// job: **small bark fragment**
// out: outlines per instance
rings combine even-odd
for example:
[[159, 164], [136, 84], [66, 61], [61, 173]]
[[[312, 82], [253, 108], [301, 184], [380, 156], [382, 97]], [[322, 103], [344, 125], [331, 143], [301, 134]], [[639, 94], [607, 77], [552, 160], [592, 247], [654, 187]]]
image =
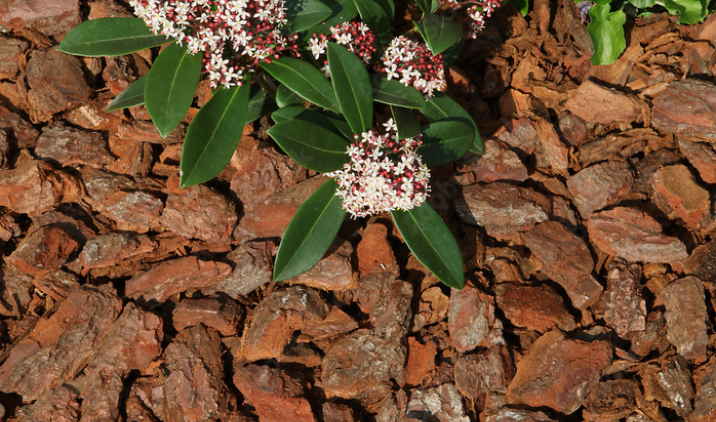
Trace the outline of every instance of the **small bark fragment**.
[[491, 328], [495, 322], [494, 309], [494, 298], [471, 287], [467, 286], [461, 290], [452, 289], [450, 299], [448, 314], [448, 326], [450, 337], [455, 348], [462, 353], [471, 351], [483, 342], [487, 338]]
[[483, 404], [489, 401], [490, 392], [502, 391], [508, 386], [515, 374], [515, 369], [507, 348], [500, 346], [494, 346], [474, 354], [461, 355], [455, 364], [455, 385], [462, 395], [469, 400], [475, 400]]
[[447, 383], [439, 386], [425, 389], [415, 390], [411, 393], [410, 399], [406, 411], [406, 421], [414, 422], [428, 420], [439, 422], [470, 422], [470, 419], [466, 416], [461, 397], [454, 385], [455, 384]]
[[496, 299], [499, 308], [504, 312], [506, 317], [516, 326], [523, 327], [543, 333], [555, 327], [568, 331], [575, 330], [576, 324], [574, 318], [565, 307], [562, 297], [553, 289], [547, 285], [537, 286], [524, 286], [508, 284], [495, 285]]
[[613, 260], [609, 265], [607, 271], [607, 290], [603, 296], [604, 310], [604, 321], [615, 330], [620, 337], [625, 338], [631, 332], [643, 331], [646, 327], [646, 301], [642, 298], [640, 289], [641, 269], [638, 264], [630, 264], [622, 260]]
[[511, 180], [521, 182], [528, 178], [528, 173], [526, 168], [515, 152], [511, 150], [501, 142], [491, 139], [487, 139], [484, 143], [484, 153], [480, 155], [469, 153], [455, 164], [458, 174], [456, 178], [462, 185], [470, 185], [481, 182], [486, 183], [497, 181]]
[[15, 421], [20, 422], [37, 422], [41, 421], [64, 422], [76, 422], [80, 420], [81, 408], [84, 413], [84, 405], [81, 406], [78, 400], [79, 393], [70, 386], [63, 386], [53, 389], [45, 391], [33, 404], [20, 408], [17, 413]]
[[43, 131], [37, 141], [35, 152], [41, 158], [54, 160], [64, 166], [68, 166], [80, 164], [101, 168], [115, 160], [108, 152], [106, 143], [101, 134], [84, 131], [60, 125], [58, 125]]
[[641, 114], [642, 106], [641, 102], [633, 96], [596, 84], [590, 80], [586, 80], [572, 94], [565, 104], [565, 108], [578, 117], [585, 121], [593, 123], [612, 124], [616, 122], [623, 123], [629, 123], [637, 120]]
[[583, 169], [568, 179], [567, 186], [573, 198], [575, 205], [583, 218], [587, 219], [592, 213], [617, 202], [620, 197], [629, 192], [634, 182], [634, 177], [628, 165], [620, 161], [609, 161], [604, 163], [600, 163]]
[[99, 268], [117, 265], [128, 260], [136, 259], [146, 254], [153, 252], [157, 247], [157, 243], [147, 236], [143, 235], [123, 232], [113, 232], [98, 236], [92, 239], [85, 244], [79, 256], [79, 260], [83, 268]]
[[47, 162], [31, 160], [21, 163], [13, 169], [0, 171], [0, 205], [6, 207], [12, 211], [32, 215], [36, 215], [49, 210], [64, 202], [71, 202], [79, 199], [82, 189], [81, 184], [73, 176], [55, 168]]
[[200, 324], [213, 329], [225, 336], [235, 335], [243, 315], [243, 311], [234, 300], [223, 298], [207, 298], [203, 299], [190, 299], [184, 300], [177, 304], [172, 313], [173, 326], [178, 330], [180, 330], [190, 327], [196, 326]]
[[273, 262], [272, 257], [275, 244], [271, 241], [258, 241], [254, 242], [248, 242], [238, 247], [231, 252], [225, 257], [233, 264], [233, 271], [213, 285], [202, 288], [202, 293], [207, 295], [219, 292], [224, 293], [235, 299], [247, 295], [262, 286], [269, 283], [272, 279]]
[[691, 78], [672, 82], [652, 100], [652, 123], [657, 129], [671, 133], [690, 135], [700, 135], [710, 137], [716, 137], [716, 84]]
[[695, 276], [688, 276], [677, 280], [666, 286], [661, 292], [661, 296], [666, 308], [665, 314], [668, 340], [674, 345], [681, 356], [698, 363], [702, 362], [706, 359], [707, 345], [709, 341], [707, 330], [707, 321], [708, 317], [704, 294], [704, 289], [702, 281]]
[[709, 192], [698, 184], [689, 170], [686, 166], [679, 164], [661, 168], [652, 174], [652, 200], [669, 218], [681, 220], [686, 227], [698, 233], [706, 231], [716, 226], [711, 210], [712, 206]]
[[23, 240], [15, 251], [8, 257], [8, 261], [13, 263], [18, 269], [28, 274], [39, 275], [51, 270], [57, 270], [66, 263], [79, 248], [78, 242], [66, 231], [56, 226], [44, 226], [34, 231]]
[[406, 378], [406, 384], [411, 385], [420, 385], [424, 377], [435, 368], [435, 358], [437, 354], [437, 349], [434, 342], [429, 341], [424, 344], [420, 343], [415, 337], [408, 337], [408, 354], [406, 366], [407, 377]]
[[704, 182], [710, 184], [716, 184], [716, 149], [715, 145], [707, 142], [702, 142], [705, 140], [699, 138], [683, 137], [678, 137], [678, 144], [681, 154], [685, 156], [693, 167], [698, 171], [699, 175]]

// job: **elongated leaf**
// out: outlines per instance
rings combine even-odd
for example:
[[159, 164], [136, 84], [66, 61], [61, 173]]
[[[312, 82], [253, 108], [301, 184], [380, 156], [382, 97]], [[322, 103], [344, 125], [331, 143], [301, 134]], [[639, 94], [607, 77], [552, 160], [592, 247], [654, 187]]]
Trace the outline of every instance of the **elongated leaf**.
[[189, 109], [193, 100], [195, 91], [199, 81], [202, 58], [201, 54], [192, 55], [188, 53], [187, 48], [172, 44], [165, 49], [157, 58], [147, 75], [147, 79], [144, 93], [146, 109], [163, 139], [180, 123]]
[[144, 21], [139, 18], [100, 18], [83, 22], [68, 33], [59, 45], [59, 50], [69, 54], [94, 57], [105, 56], [116, 56], [130, 53], [170, 42], [165, 35], [154, 35]]
[[341, 23], [350, 21], [358, 15], [358, 11], [353, 0], [322, 0], [331, 8], [332, 13], [325, 21], [306, 30], [299, 38], [299, 43], [306, 44], [313, 35], [314, 34], [327, 34], [330, 32], [329, 28]]
[[285, 5], [286, 13], [285, 17], [287, 22], [280, 30], [285, 34], [294, 34], [312, 27], [322, 22], [333, 14], [331, 8], [324, 3], [318, 0], [286, 0]]
[[379, 57], [384, 49], [388, 46], [392, 38], [392, 34], [390, 28], [390, 20], [387, 13], [379, 3], [374, 0], [354, 0], [356, 6], [363, 22], [375, 33], [377, 47], [376, 56]]
[[460, 158], [467, 152], [473, 141], [474, 137], [474, 132], [468, 125], [458, 121], [443, 121], [431, 123], [422, 128], [423, 139], [423, 144], [417, 151], [422, 155], [424, 163], [429, 166], [437, 166], [449, 163]]
[[464, 284], [463, 264], [460, 250], [456, 241], [451, 232], [434, 209], [425, 201], [421, 206], [408, 211], [392, 211], [391, 215], [401, 235], [409, 248], [418, 260], [436, 276], [440, 281], [451, 287], [461, 289]]
[[342, 133], [321, 113], [314, 110], [307, 109], [299, 106], [287, 106], [274, 111], [271, 116], [275, 123], [279, 123], [284, 121], [299, 120], [310, 122], [336, 134], [340, 137], [343, 137]]
[[346, 213], [342, 206], [341, 199], [335, 193], [339, 185], [331, 178], [315, 191], [299, 208], [289, 224], [280, 244], [275, 262], [273, 280], [280, 281], [295, 277], [307, 271], [317, 264], [329, 248], [345, 218]]
[[147, 76], [146, 73], [126, 88], [110, 102], [106, 111], [111, 111], [139, 105], [144, 103], [144, 93]]
[[333, 126], [341, 133], [343, 137], [352, 141], [354, 139], [354, 135], [349, 125], [342, 115], [330, 112], [326, 112], [322, 114], [326, 119], [330, 121]]
[[462, 37], [463, 30], [461, 26], [456, 22], [441, 16], [430, 14], [426, 14], [421, 22], [416, 24], [416, 26], [425, 40], [428, 46], [434, 55], [438, 55], [459, 41]]
[[284, 85], [278, 85], [276, 93], [276, 102], [279, 107], [285, 107], [295, 105], [302, 105], [305, 99], [293, 91], [288, 88]]
[[371, 77], [373, 97], [375, 101], [386, 104], [399, 106], [409, 108], [416, 108], [421, 109], [426, 106], [426, 102], [422, 94], [415, 88], [407, 86], [395, 79], [388, 80], [386, 76], [379, 74], [373, 74]]
[[247, 113], [245, 121], [245, 125], [258, 119], [276, 109], [277, 106], [273, 99], [262, 89], [256, 85], [251, 85], [250, 97], [247, 109]]
[[426, 105], [425, 109], [420, 111], [432, 122], [447, 120], [452, 120], [461, 122], [470, 126], [474, 132], [474, 138], [469, 150], [478, 154], [483, 154], [483, 147], [480, 135], [477, 127], [474, 121], [468, 112], [461, 106], [444, 93], [438, 92]]
[[311, 122], [302, 120], [282, 121], [266, 131], [279, 145], [283, 150], [299, 164], [311, 170], [324, 173], [338, 170], [350, 160], [347, 151], [350, 142], [331, 131]]
[[339, 108], [333, 89], [329, 81], [320, 71], [310, 64], [304, 61], [290, 57], [284, 57], [280, 59], [273, 60], [269, 63], [264, 61], [260, 65], [272, 76], [287, 87], [309, 101], [321, 107], [337, 112]]
[[395, 14], [395, 5], [394, 0], [376, 0], [381, 6], [384, 10], [388, 16], [388, 17], [391, 22], [394, 18]]
[[415, 0], [415, 2], [420, 8], [423, 12], [425, 14], [426, 14], [432, 13], [433, 0]]
[[241, 87], [235, 86], [229, 89], [218, 89], [211, 99], [202, 107], [194, 118], [187, 132], [183, 146], [181, 161], [181, 178], [180, 187], [192, 186], [210, 180], [221, 172], [229, 162], [241, 138], [248, 105], [250, 89], [250, 84], [247, 80]]
[[594, 65], [613, 63], [619, 56], [626, 46], [626, 42], [624, 34], [624, 25], [626, 21], [626, 17], [625, 13], [619, 10], [614, 12], [610, 12], [610, 5], [598, 6], [591, 8], [589, 14], [592, 20], [587, 26], [587, 31], [593, 44], [594, 50], [591, 60]]
[[517, 9], [523, 15], [521, 16], [525, 16], [528, 14], [529, 10], [529, 0], [512, 0], [512, 1]]
[[677, 23], [688, 25], [694, 24], [702, 21], [709, 12], [709, 0], [662, 0], [657, 3], [664, 5], [663, 6], [668, 10], [670, 14], [679, 16], [679, 22]]
[[420, 134], [422, 129], [419, 120], [412, 110], [406, 108], [395, 106], [391, 106], [394, 121], [397, 127], [397, 135], [398, 139], [402, 139], [415, 137]]
[[368, 74], [359, 58], [344, 47], [334, 43], [328, 43], [327, 52], [329, 67], [337, 100], [343, 115], [355, 134], [360, 134], [373, 126], [373, 101], [370, 80]]

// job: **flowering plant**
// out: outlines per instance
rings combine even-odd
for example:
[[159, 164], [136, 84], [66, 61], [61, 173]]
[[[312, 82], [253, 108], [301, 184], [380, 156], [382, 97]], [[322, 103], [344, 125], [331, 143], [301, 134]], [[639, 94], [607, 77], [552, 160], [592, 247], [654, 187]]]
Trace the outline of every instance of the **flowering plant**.
[[[410, 34], [393, 35], [390, 23], [396, 14], [394, 0], [129, 0], [138, 18], [101, 18], [82, 23], [64, 38], [59, 49], [70, 54], [89, 56], [121, 55], [165, 44], [148, 73], [135, 81], [110, 103], [109, 111], [144, 104], [161, 137], [165, 137], [180, 124], [194, 101], [194, 93], [201, 77], [209, 80], [213, 95], [192, 119], [184, 141], [180, 167], [182, 187], [205, 182], [216, 176], [228, 163], [239, 142], [244, 125], [270, 112], [275, 124], [267, 131], [280, 147], [300, 165], [331, 177], [298, 209], [281, 242], [274, 266], [275, 281], [295, 277], [313, 267], [329, 248], [347, 214], [356, 218], [389, 211], [408, 247], [423, 264], [448, 286], [463, 287], [463, 265], [458, 244], [435, 210], [428, 204], [430, 173], [428, 167], [451, 163], [470, 150], [481, 154], [482, 144], [475, 124], [468, 112], [443, 92], [447, 89], [443, 53], [455, 58], [462, 43], [464, 22], [473, 37], [500, 2], [496, 0], [454, 1], [414, 0], [422, 14]], [[380, 131], [373, 125], [375, 116], [390, 116]], [[459, 20], [446, 18], [445, 11]]]

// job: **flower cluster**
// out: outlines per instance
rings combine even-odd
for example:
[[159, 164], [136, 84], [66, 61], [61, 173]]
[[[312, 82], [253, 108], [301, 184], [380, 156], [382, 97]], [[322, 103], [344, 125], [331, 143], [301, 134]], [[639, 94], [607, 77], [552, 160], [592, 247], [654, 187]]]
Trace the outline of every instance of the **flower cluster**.
[[[470, 24], [470, 35], [473, 39], [477, 37], [477, 33], [484, 29], [485, 23], [485, 19], [491, 17], [492, 13], [500, 6], [502, 0], [479, 0], [466, 2], [472, 5], [467, 8], [467, 14], [471, 21]], [[455, 8], [466, 3], [458, 0], [442, 0], [442, 4]]]
[[345, 164], [343, 169], [326, 174], [335, 179], [339, 186], [336, 194], [343, 199], [343, 208], [355, 218], [393, 210], [409, 210], [422, 204], [427, 198], [429, 191], [429, 170], [417, 153], [417, 148], [422, 144], [420, 137], [397, 140], [397, 128], [391, 118], [385, 125], [387, 132], [383, 135], [376, 134], [371, 130], [355, 136], [355, 141], [348, 150], [351, 159], [350, 163]]
[[[368, 26], [361, 22], [350, 22], [341, 24], [330, 28], [331, 36], [336, 43], [344, 46], [359, 57], [367, 64], [371, 61], [372, 55], [376, 50], [375, 45], [375, 36]], [[327, 44], [330, 38], [324, 34], [317, 35], [315, 32], [309, 42], [309, 49], [317, 61], [321, 55], [326, 53]]]
[[284, 0], [130, 0], [130, 4], [135, 10], [135, 14], [146, 22], [155, 34], [161, 33], [169, 38], [175, 38], [181, 46], [185, 42], [191, 54], [204, 53], [203, 65], [212, 87], [240, 85], [247, 64], [251, 66], [262, 60], [269, 60], [288, 47], [297, 37], [288, 38], [280, 33], [281, 27], [286, 23], [284, 4]]
[[443, 91], [446, 87], [442, 54], [435, 57], [425, 45], [411, 40], [401, 35], [394, 38], [382, 57], [383, 69], [389, 80], [395, 78], [407, 86], [413, 86], [428, 98], [432, 97], [434, 90]]

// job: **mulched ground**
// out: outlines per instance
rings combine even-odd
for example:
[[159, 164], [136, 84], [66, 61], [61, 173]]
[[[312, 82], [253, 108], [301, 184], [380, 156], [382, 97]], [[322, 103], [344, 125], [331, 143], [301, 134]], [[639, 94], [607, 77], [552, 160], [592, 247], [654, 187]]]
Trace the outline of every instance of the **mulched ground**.
[[[106, 103], [149, 68], [150, 51], [109, 59], [71, 57], [55, 50], [56, 41], [85, 16], [129, 16], [120, 2], [63, 0], [13, 0], [0, 2], [0, 24], [12, 31], [0, 37], [0, 303], [1, 325], [0, 412], [11, 421], [426, 421], [716, 421], [715, 295], [716, 267], [716, 86], [711, 82], [715, 71], [716, 18], [692, 27], [678, 27], [670, 16], [655, 15], [627, 23], [627, 49], [614, 65], [592, 67], [589, 38], [572, 1], [537, 1], [526, 20], [509, 5], [501, 9], [450, 72], [450, 94], [471, 112], [485, 138], [485, 153], [433, 171], [431, 201], [459, 240], [466, 264], [467, 287], [459, 291], [444, 287], [411, 256], [388, 216], [346, 222], [328, 255], [311, 272], [284, 283], [271, 283], [272, 260], [280, 237], [296, 208], [323, 180], [285, 157], [265, 135], [268, 119], [248, 126], [229, 167], [213, 182], [183, 190], [178, 188], [178, 166], [185, 123], [164, 141], [153, 128], [143, 107], [106, 114]], [[198, 90], [197, 105], [207, 101], [207, 86]]]

